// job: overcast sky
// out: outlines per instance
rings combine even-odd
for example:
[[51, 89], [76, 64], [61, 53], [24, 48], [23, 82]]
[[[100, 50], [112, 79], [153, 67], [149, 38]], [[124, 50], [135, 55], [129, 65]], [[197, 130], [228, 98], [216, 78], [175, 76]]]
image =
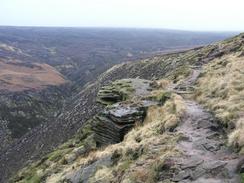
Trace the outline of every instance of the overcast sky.
[[97, 27], [134, 27], [157, 28], [163, 28], [189, 30], [226, 31], [244, 31], [244, 0], [0, 0], [0, 25], [34, 26], [66, 26], [70, 27], [74, 26]]

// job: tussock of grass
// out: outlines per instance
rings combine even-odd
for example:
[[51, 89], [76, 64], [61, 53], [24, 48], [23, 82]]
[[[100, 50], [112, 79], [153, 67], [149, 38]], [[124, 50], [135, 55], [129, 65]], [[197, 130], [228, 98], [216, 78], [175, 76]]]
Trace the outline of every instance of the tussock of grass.
[[157, 86], [162, 89], [168, 88], [166, 87], [168, 86], [172, 83], [168, 80], [164, 79], [161, 79], [156, 81], [157, 82]]
[[37, 174], [39, 173], [36, 172], [36, 169], [35, 169], [31, 171], [30, 170], [29, 174], [26, 175], [24, 179], [20, 180], [16, 179], [17, 180], [13, 180], [20, 183], [40, 183], [41, 181], [41, 176]]
[[228, 55], [223, 57], [219, 59], [216, 59], [205, 67], [204, 72], [198, 83], [198, 88], [196, 91], [196, 99], [207, 107], [211, 110], [215, 112], [216, 116], [223, 122], [223, 124], [231, 130], [234, 128], [233, 132], [229, 135], [229, 141], [230, 145], [234, 145], [236, 147], [244, 147], [244, 129], [243, 124], [244, 98], [244, 65], [243, 63], [244, 57], [240, 57], [238, 52], [237, 54]]
[[174, 73], [168, 78], [173, 81], [175, 83], [179, 82], [185, 78], [190, 75], [191, 71], [191, 70], [188, 65], [186, 65], [175, 69]]
[[180, 120], [179, 117], [182, 116], [185, 110], [185, 106], [182, 97], [178, 95], [172, 94], [171, 99], [172, 97], [172, 99], [166, 102], [164, 106], [155, 106], [149, 107], [146, 118], [145, 119], [145, 123], [149, 123], [153, 122], [153, 124], [157, 124], [158, 120], [161, 127], [156, 129], [160, 130], [164, 130], [162, 131], [173, 129], [177, 124]]
[[146, 97], [146, 98], [151, 100], [159, 102], [160, 104], [164, 104], [171, 96], [172, 93], [164, 90], [155, 90], [150, 93], [152, 94]]
[[[237, 121], [236, 128], [229, 136], [229, 143], [235, 147], [237, 148], [240, 147], [244, 147], [244, 118], [241, 118]], [[244, 153], [243, 150], [242, 153]]]

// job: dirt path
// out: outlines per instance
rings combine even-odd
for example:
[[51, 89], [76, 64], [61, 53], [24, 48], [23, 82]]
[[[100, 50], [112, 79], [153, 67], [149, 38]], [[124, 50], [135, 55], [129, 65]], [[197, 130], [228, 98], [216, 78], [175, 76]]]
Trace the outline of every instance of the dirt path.
[[[203, 109], [200, 105], [193, 101], [186, 100], [186, 107], [187, 107], [185, 119], [183, 119], [181, 124], [175, 129], [184, 135], [184, 139], [178, 143], [178, 148], [183, 154], [176, 162], [180, 168], [180, 170], [178, 174], [174, 176], [173, 181], [177, 182], [212, 183], [236, 183], [241, 182], [239, 173], [235, 172], [239, 161], [238, 155], [231, 151], [226, 145], [227, 138], [222, 128], [217, 122], [213, 115]], [[195, 69], [189, 77], [180, 85], [174, 87], [174, 91], [178, 91], [180, 93], [188, 92], [190, 88], [194, 85], [201, 71], [200, 69]]]
[[226, 137], [214, 118], [211, 114], [207, 112], [196, 103], [191, 101], [186, 101], [187, 109], [186, 116], [181, 125], [177, 127], [177, 131], [183, 133], [185, 138], [178, 145], [178, 149], [184, 153], [181, 158], [176, 160], [177, 164], [182, 168], [179, 174], [174, 177], [174, 181], [184, 182], [207, 183], [236, 183], [240, 182], [239, 174], [235, 172], [237, 165], [239, 161], [237, 155], [229, 150], [225, 145], [226, 141]]

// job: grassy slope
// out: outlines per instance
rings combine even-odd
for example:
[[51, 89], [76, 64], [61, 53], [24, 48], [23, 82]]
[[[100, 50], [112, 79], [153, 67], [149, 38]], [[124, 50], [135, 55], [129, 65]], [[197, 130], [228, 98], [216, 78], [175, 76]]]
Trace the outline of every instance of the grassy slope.
[[[15, 178], [14, 182], [19, 182], [26, 183], [30, 182], [37, 183], [41, 181], [54, 182], [63, 181], [65, 176], [66, 175], [80, 169], [81, 166], [86, 166], [99, 159], [109, 156], [114, 156], [118, 157], [115, 164], [110, 167], [101, 167], [90, 180], [93, 182], [100, 181], [98, 182], [118, 181], [119, 176], [126, 181], [127, 179], [132, 181], [136, 180], [150, 183], [157, 178], [157, 168], [163, 165], [164, 161], [168, 158], [178, 154], [174, 145], [181, 136], [180, 134], [175, 133], [165, 132], [165, 129], [170, 126], [175, 126], [175, 124], [179, 122], [184, 113], [185, 108], [184, 103], [181, 97], [177, 95], [172, 95], [166, 103], [162, 106], [154, 106], [148, 109], [147, 116], [142, 126], [138, 126], [128, 133], [123, 142], [118, 144], [108, 146], [104, 149], [96, 149], [92, 136], [93, 133], [90, 129], [89, 123], [73, 138], [45, 157], [41, 160], [22, 170]], [[159, 152], [155, 153], [153, 151], [153, 147], [168, 143], [171, 142], [171, 144], [162, 148]], [[143, 161], [146, 165], [145, 170], [135, 164]], [[75, 155], [77, 151], [83, 149], [83, 154]]]

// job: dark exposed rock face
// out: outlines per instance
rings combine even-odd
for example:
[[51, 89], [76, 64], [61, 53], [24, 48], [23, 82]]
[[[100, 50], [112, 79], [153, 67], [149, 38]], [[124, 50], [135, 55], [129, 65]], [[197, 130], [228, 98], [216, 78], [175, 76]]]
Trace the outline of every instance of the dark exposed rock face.
[[106, 90], [105, 89], [101, 91], [100, 89], [98, 96], [99, 98], [99, 102], [103, 103], [105, 101], [113, 103], [115, 103], [123, 100], [123, 98], [121, 94], [120, 92], [119, 94], [119, 92], [115, 90], [116, 91]]
[[146, 115], [147, 106], [158, 104], [150, 101], [143, 101], [142, 98], [150, 93], [153, 87], [152, 85], [152, 81], [139, 79], [122, 79], [114, 82], [101, 88], [98, 93], [97, 102], [104, 104], [114, 104], [109, 106], [108, 106], [100, 113], [94, 117], [93, 125], [93, 129], [95, 133], [95, 140], [98, 146], [101, 146], [121, 142], [128, 131], [137, 123], [142, 123]]
[[145, 117], [146, 113], [146, 109], [145, 107], [141, 105], [135, 104], [118, 103], [106, 109], [95, 117], [94, 120], [93, 125], [93, 129], [95, 133], [95, 139], [97, 143], [98, 146], [116, 143], [121, 142], [123, 139], [125, 134], [137, 123], [142, 123]]
[[110, 166], [112, 163], [111, 156], [107, 156], [98, 160], [87, 166], [82, 167], [78, 170], [72, 174], [66, 177], [66, 179], [70, 182], [74, 183], [78, 183], [83, 182], [81, 183], [86, 183], [88, 182], [90, 177], [94, 174], [99, 167], [104, 166]]

